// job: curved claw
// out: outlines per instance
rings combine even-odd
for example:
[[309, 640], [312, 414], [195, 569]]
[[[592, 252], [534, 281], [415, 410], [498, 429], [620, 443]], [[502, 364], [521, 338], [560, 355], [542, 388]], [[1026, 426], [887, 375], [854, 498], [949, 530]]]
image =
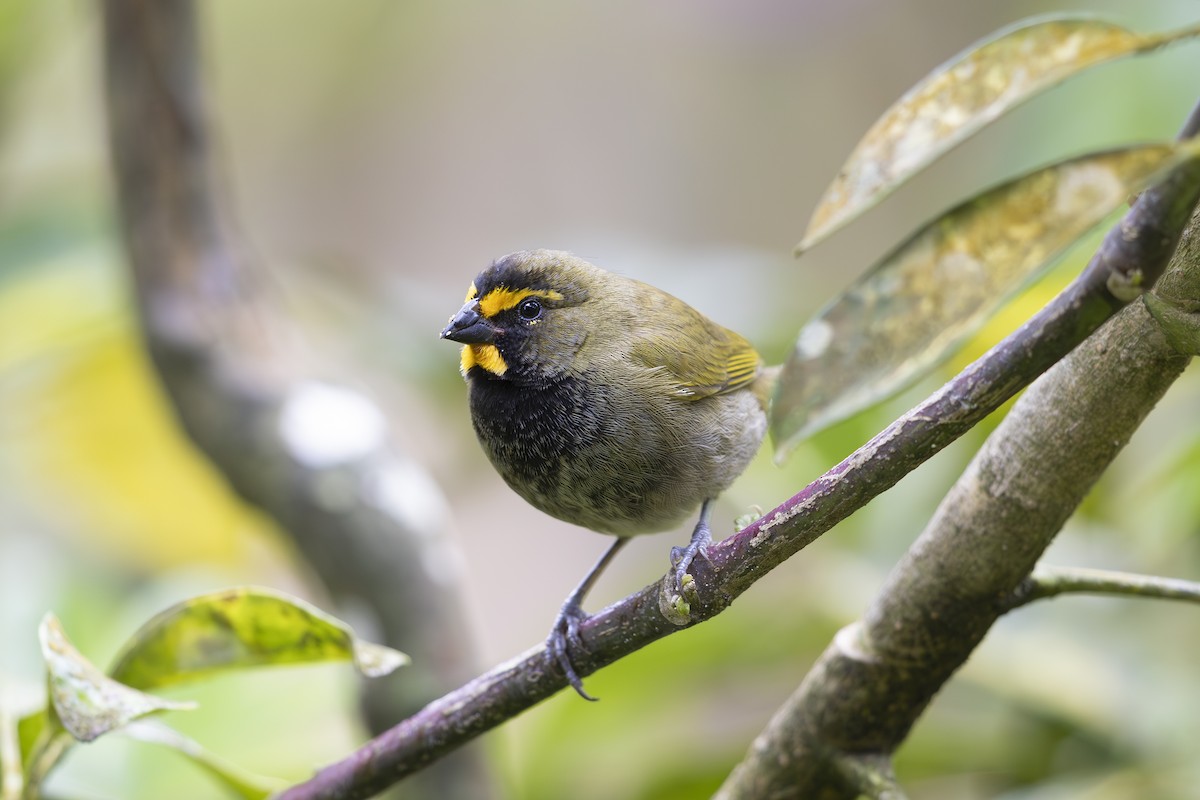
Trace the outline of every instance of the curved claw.
[[580, 633], [580, 624], [588, 618], [582, 607], [582, 601], [600, 574], [627, 542], [628, 538], [618, 537], [596, 564], [592, 568], [563, 604], [555, 620], [546, 643], [547, 657], [561, 668], [567, 680], [577, 693], [586, 700], [593, 701], [597, 699], [587, 694], [583, 688], [582, 681], [571, 662], [569, 652], [570, 648], [586, 652]]
[[580, 650], [585, 649], [579, 634], [580, 623], [588, 617], [579, 605], [566, 604], [559, 612], [546, 643], [547, 652], [549, 656], [563, 671], [566, 678], [574, 690], [584, 699], [594, 702], [598, 699], [590, 695], [584, 690], [582, 681], [570, 660], [569, 648], [573, 647]]

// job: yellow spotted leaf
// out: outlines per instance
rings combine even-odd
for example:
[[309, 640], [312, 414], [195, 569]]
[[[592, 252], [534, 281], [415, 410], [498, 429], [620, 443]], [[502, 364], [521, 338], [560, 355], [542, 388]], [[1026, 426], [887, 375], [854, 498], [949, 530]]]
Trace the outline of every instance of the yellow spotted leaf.
[[22, 769], [27, 768], [31, 756], [48, 723], [48, 713], [45, 708], [36, 711], [20, 717], [16, 722], [17, 732], [16, 741], [19, 753]]
[[886, 111], [861, 140], [819, 202], [796, 253], [802, 252], [864, 212], [932, 161], [1011, 108], [1089, 67], [1200, 34], [1200, 26], [1160, 35], [1141, 35], [1095, 18], [1056, 17], [1028, 20], [974, 45], [933, 71]]
[[349, 626], [301, 600], [264, 588], [242, 587], [193, 598], [161, 612], [135, 634], [118, 657], [110, 673], [117, 680], [142, 690], [208, 677], [221, 671], [257, 666], [340, 660], [351, 660], [361, 673], [369, 677], [382, 676], [409, 662], [408, 657], [398, 651], [359, 639]]
[[987, 319], [1011, 295], [1136, 192], [1161, 179], [1176, 166], [1200, 156], [1200, 138], [1181, 142], [1137, 146], [1092, 154], [1051, 165], [981, 193], [922, 228], [834, 300], [801, 330], [795, 347], [782, 372], [772, 408], [771, 427], [778, 459], [797, 441], [884, 398], [929, 371]]

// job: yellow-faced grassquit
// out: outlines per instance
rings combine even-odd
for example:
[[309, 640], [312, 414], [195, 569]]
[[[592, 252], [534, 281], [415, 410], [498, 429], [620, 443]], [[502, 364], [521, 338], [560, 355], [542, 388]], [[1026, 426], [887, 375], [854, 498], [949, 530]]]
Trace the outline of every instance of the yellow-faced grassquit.
[[650, 285], [611, 273], [562, 251], [537, 250], [513, 253], [495, 261], [475, 278], [462, 305], [440, 336], [463, 344], [460, 368], [468, 386], [470, 412], [477, 437], [495, 468], [514, 491], [535, 507], [559, 519], [618, 537], [613, 545], [563, 604], [547, 642], [547, 650], [582, 697], [588, 697], [568, 655], [568, 645], [577, 646], [583, 596], [629, 536], [672, 529], [700, 508], [700, 517], [688, 546], [672, 549], [674, 591], [680, 597], [691, 561], [711, 540], [708, 521], [711, 501], [743, 471], [760, 446], [766, 427], [766, 410], [772, 375], [747, 339], [715, 323], [680, 300]]

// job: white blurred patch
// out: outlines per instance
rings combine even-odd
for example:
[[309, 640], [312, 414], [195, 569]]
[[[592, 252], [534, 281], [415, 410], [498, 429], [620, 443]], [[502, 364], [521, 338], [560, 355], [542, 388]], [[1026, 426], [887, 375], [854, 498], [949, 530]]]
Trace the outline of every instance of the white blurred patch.
[[461, 580], [466, 571], [466, 564], [461, 554], [455, 547], [445, 540], [440, 539], [423, 550], [421, 557], [422, 567], [433, 582], [446, 586], [454, 586]]
[[800, 333], [796, 345], [797, 353], [804, 359], [809, 360], [818, 358], [826, 351], [832, 341], [834, 333], [832, 326], [821, 320], [815, 320], [804, 326]]
[[375, 404], [357, 392], [321, 383], [303, 383], [292, 391], [286, 400], [279, 418], [279, 432], [293, 457], [312, 469], [325, 468], [364, 457], [384, 444], [387, 428], [385, 417]]
[[394, 460], [380, 466], [374, 473], [368, 489], [368, 501], [416, 532], [430, 537], [436, 536], [447, 515], [446, 505], [438, 487], [425, 472], [412, 463]]
[[444, 585], [452, 585], [461, 579], [466, 569], [460, 553], [443, 535], [448, 512], [442, 493], [430, 477], [416, 465], [405, 461], [394, 460], [380, 466], [373, 474], [367, 489], [367, 500], [416, 535], [423, 538], [421, 550], [421, 565], [431, 580]]

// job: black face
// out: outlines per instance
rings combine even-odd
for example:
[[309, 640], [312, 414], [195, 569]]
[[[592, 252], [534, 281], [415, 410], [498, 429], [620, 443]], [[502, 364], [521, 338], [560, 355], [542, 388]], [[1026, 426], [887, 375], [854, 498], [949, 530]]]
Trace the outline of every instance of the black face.
[[467, 301], [442, 332], [442, 337], [463, 343], [462, 368], [464, 376], [530, 383], [566, 369], [568, 359], [578, 348], [583, 336], [571, 314], [562, 315], [563, 310], [578, 307], [588, 295], [580, 286], [571, 264], [564, 262], [565, 254], [537, 251], [510, 255], [496, 261], [478, 275], [467, 296]]

